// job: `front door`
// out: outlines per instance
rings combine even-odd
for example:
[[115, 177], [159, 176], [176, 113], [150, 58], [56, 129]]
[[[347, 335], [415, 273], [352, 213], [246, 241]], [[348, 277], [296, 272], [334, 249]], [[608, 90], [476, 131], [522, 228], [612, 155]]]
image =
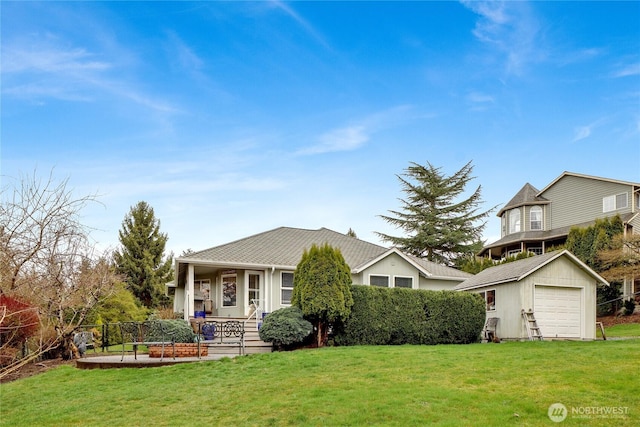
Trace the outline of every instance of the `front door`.
[[246, 314], [248, 315], [250, 311], [251, 304], [255, 304], [257, 310], [258, 309], [264, 307], [264, 299], [263, 278], [264, 276], [262, 272], [256, 271], [247, 271], [246, 276], [247, 289]]

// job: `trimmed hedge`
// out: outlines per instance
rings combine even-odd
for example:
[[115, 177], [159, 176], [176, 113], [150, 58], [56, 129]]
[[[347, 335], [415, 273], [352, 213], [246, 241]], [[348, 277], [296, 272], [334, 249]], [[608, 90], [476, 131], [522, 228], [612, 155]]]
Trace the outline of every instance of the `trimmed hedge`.
[[340, 325], [335, 328], [334, 342], [338, 345], [389, 345], [412, 344], [465, 344], [479, 341], [485, 320], [485, 302], [476, 294], [466, 292], [417, 290], [398, 288], [382, 288], [352, 284], [351, 289], [354, 301], [350, 316]]

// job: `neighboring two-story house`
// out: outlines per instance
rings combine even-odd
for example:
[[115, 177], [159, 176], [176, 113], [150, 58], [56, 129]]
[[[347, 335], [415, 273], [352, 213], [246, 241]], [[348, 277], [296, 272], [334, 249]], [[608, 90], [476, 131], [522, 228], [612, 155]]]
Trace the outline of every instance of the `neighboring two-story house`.
[[[623, 222], [626, 233], [640, 233], [640, 183], [623, 181], [568, 172], [565, 172], [540, 191], [528, 183], [496, 214], [501, 220], [501, 239], [485, 246], [479, 255], [499, 259], [522, 252], [528, 251], [539, 255], [545, 253], [547, 249], [564, 243], [572, 227], [586, 227], [594, 223], [596, 219], [619, 215]], [[627, 297], [640, 290], [640, 278], [626, 282], [622, 293]]]

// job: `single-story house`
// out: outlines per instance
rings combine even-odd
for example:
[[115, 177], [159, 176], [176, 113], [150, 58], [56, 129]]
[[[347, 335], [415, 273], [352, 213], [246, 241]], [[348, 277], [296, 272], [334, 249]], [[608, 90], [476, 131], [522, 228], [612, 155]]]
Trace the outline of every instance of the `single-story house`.
[[186, 320], [193, 318], [196, 312], [204, 313], [207, 317], [246, 317], [256, 308], [262, 312], [270, 312], [290, 305], [293, 288], [293, 274], [305, 250], [310, 249], [313, 244], [320, 245], [327, 244], [340, 249], [345, 260], [351, 269], [353, 283], [374, 286], [440, 290], [452, 290], [459, 284], [473, 275], [409, 255], [394, 247], [387, 248], [324, 228], [315, 230], [281, 227], [232, 242], [183, 256], [175, 260], [175, 280], [168, 284], [168, 292], [174, 296], [174, 311], [182, 314]]
[[598, 283], [608, 286], [608, 282], [567, 250], [548, 253], [500, 265], [486, 269], [456, 286], [455, 290], [475, 292], [483, 296], [486, 302], [487, 318], [498, 318], [496, 332], [497, 338], [520, 340], [529, 338], [525, 320], [522, 315], [522, 310], [532, 310], [541, 334], [546, 339], [571, 339], [592, 340], [596, 339], [596, 291]]

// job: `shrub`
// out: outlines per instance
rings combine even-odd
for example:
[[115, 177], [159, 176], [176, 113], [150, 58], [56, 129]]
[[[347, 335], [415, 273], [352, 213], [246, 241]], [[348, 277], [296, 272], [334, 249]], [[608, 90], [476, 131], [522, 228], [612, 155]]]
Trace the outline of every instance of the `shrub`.
[[351, 314], [344, 323], [337, 327], [334, 342], [339, 345], [383, 345], [406, 344], [464, 344], [478, 341], [485, 321], [485, 304], [476, 294], [451, 291], [432, 291], [395, 288], [381, 288], [358, 285], [353, 285], [352, 290], [354, 301]]
[[263, 324], [259, 331], [260, 339], [266, 342], [270, 342], [279, 348], [301, 343], [310, 335], [313, 330], [312, 324], [303, 318], [303, 314], [299, 307], [292, 306], [274, 311], [266, 316]]
[[632, 299], [628, 299], [630, 300], [626, 300], [624, 304], [625, 311], [625, 315], [631, 315], [634, 313], [635, 307], [635, 301]]
[[18, 349], [24, 344], [26, 340], [37, 333], [40, 327], [39, 317], [37, 309], [24, 301], [2, 294], [0, 296], [0, 307], [4, 307], [0, 313], [0, 317], [4, 316], [0, 324], [0, 348], [10, 347]]
[[[157, 321], [161, 323], [166, 335], [172, 337], [176, 343], [191, 343], [196, 342], [196, 335], [188, 322], [182, 319], [162, 319]], [[150, 334], [150, 340], [155, 341], [162, 341], [162, 336], [159, 329], [157, 330], [152, 330]], [[167, 338], [165, 335], [165, 341]]]

